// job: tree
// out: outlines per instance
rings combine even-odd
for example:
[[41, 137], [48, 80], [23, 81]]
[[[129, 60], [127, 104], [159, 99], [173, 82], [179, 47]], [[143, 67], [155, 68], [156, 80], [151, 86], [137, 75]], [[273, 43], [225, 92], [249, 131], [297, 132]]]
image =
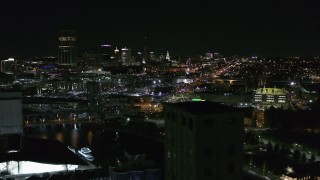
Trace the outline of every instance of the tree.
[[279, 153], [280, 151], [280, 149], [279, 144], [275, 144], [274, 149], [274, 151], [275, 153]]
[[259, 144], [259, 138], [257, 136], [250, 132], [246, 132], [248, 133], [245, 133], [245, 142], [253, 145]]
[[272, 152], [273, 151], [273, 147], [271, 143], [269, 142], [266, 149], [268, 153], [269, 152]]
[[280, 154], [283, 156], [288, 156], [290, 152], [288, 148], [289, 147], [287, 147], [284, 145], [282, 145], [280, 150]]
[[296, 160], [300, 160], [301, 156], [301, 154], [299, 150], [295, 150], [293, 154], [293, 159]]
[[306, 156], [306, 154], [304, 152], [301, 157], [301, 161], [305, 163], [307, 159]]
[[311, 163], [315, 162], [316, 159], [314, 155], [311, 155], [309, 162]]

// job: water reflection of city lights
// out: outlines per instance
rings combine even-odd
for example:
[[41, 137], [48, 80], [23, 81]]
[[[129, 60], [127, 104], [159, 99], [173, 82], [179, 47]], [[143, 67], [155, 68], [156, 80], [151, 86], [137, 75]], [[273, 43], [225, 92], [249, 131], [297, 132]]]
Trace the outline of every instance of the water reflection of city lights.
[[71, 146], [75, 148], [77, 148], [79, 137], [79, 132], [75, 130], [73, 130], [71, 136]]
[[61, 142], [62, 143], [64, 143], [64, 136], [62, 132], [60, 132], [56, 134], [55, 139]]
[[41, 137], [41, 139], [48, 139], [48, 135], [46, 134], [42, 134]]
[[93, 134], [92, 130], [90, 130], [87, 135], [88, 144], [91, 145], [92, 145], [93, 135]]

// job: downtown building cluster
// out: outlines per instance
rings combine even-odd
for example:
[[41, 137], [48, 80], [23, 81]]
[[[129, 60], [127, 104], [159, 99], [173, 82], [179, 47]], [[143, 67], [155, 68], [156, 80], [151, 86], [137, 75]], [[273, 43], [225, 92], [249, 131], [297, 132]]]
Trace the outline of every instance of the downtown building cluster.
[[[99, 52], [78, 52], [76, 30], [62, 30], [58, 38], [58, 54], [54, 57], [5, 57], [1, 62], [1, 91], [22, 91], [22, 123], [26, 128], [43, 124], [70, 122], [80, 123], [92, 121], [101, 125], [136, 134], [161, 142], [165, 145], [163, 175], [167, 179], [237, 179], [245, 174], [273, 177], [274, 175], [286, 177], [297, 175], [303, 177], [318, 177], [314, 172], [298, 171], [294, 174], [283, 171], [279, 173], [272, 169], [272, 165], [260, 165], [258, 160], [255, 164], [252, 158], [267, 152], [266, 140], [258, 137], [260, 131], [277, 129], [312, 134], [320, 133], [319, 122], [313, 118], [319, 108], [319, 96], [320, 62], [318, 57], [301, 58], [295, 57], [280, 58], [272, 57], [256, 57], [224, 56], [216, 52], [209, 52], [196, 56], [173, 56], [167, 51], [158, 53], [150, 52], [147, 46], [141, 47], [141, 52], [136, 52], [128, 47], [119, 47], [108, 44], [99, 45]], [[283, 147], [288, 146], [291, 151], [299, 150], [302, 154], [307, 152], [306, 158], [311, 164], [312, 156], [317, 154], [314, 150], [305, 150], [283, 143]], [[252, 133], [259, 143], [252, 145], [245, 139]], [[196, 112], [196, 106], [206, 106]], [[117, 166], [119, 177], [123, 169]], [[249, 171], [242, 171], [242, 164], [245, 169], [249, 167]], [[289, 151], [287, 158], [294, 157]], [[131, 173], [133, 171], [126, 171], [126, 176]], [[250, 174], [251, 170], [258, 174]]]

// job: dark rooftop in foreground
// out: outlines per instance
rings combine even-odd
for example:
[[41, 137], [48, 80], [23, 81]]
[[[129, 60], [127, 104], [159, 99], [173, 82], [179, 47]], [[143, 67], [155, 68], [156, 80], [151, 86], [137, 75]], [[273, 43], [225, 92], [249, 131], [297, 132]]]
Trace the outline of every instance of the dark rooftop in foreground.
[[[88, 165], [88, 164], [71, 151], [64, 145], [60, 142], [56, 140], [47, 140], [25, 137], [21, 137], [17, 136], [16, 138], [8, 138], [8, 140], [0, 153], [0, 162], [15, 161], [31, 161], [40, 163], [59, 164], [67, 164], [84, 165]], [[9, 150], [20, 150], [14, 153], [7, 153], [2, 151], [8, 151]], [[21, 144], [21, 147], [18, 145]], [[23, 142], [18, 142], [21, 141]]]
[[199, 102], [189, 102], [171, 103], [166, 103], [165, 106], [174, 107], [180, 109], [180, 110], [189, 112], [193, 114], [214, 114], [228, 112], [235, 112], [239, 111], [239, 109], [221, 104], [207, 101], [201, 101]]

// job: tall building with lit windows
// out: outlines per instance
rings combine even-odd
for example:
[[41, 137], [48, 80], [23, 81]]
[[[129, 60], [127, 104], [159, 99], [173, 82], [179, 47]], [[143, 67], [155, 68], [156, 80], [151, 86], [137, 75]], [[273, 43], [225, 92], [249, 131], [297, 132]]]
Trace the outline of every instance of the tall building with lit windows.
[[17, 61], [13, 58], [8, 58], [10, 59], [2, 60], [1, 61], [1, 72], [6, 73], [14, 73], [17, 69]]
[[150, 54], [148, 44], [148, 40], [146, 35], [144, 39], [143, 55], [143, 60], [144, 64], [147, 63], [149, 63], [150, 59]]
[[127, 47], [121, 49], [121, 56], [122, 64], [124, 65], [128, 65], [130, 64], [132, 59], [131, 54], [131, 49], [129, 48], [125, 48]]
[[101, 44], [101, 55], [103, 64], [105, 62], [107, 62], [111, 60], [111, 54], [112, 52], [111, 45], [107, 44], [103, 44], [102, 46]]
[[238, 109], [212, 102], [181, 102], [183, 103], [167, 104], [164, 105], [164, 113], [166, 118], [165, 127], [165, 174], [164, 176], [166, 180], [203, 180], [208, 179], [213, 180], [242, 179], [243, 163], [243, 121], [244, 115]]
[[77, 55], [76, 36], [76, 31], [74, 30], [61, 30], [59, 33], [59, 39], [58, 37], [59, 42], [58, 47], [58, 64], [61, 65], [65, 65], [76, 66], [77, 62], [76, 61]]
[[170, 61], [170, 56], [169, 51], [167, 51], [166, 56], [165, 60], [166, 59], [168, 61]]

